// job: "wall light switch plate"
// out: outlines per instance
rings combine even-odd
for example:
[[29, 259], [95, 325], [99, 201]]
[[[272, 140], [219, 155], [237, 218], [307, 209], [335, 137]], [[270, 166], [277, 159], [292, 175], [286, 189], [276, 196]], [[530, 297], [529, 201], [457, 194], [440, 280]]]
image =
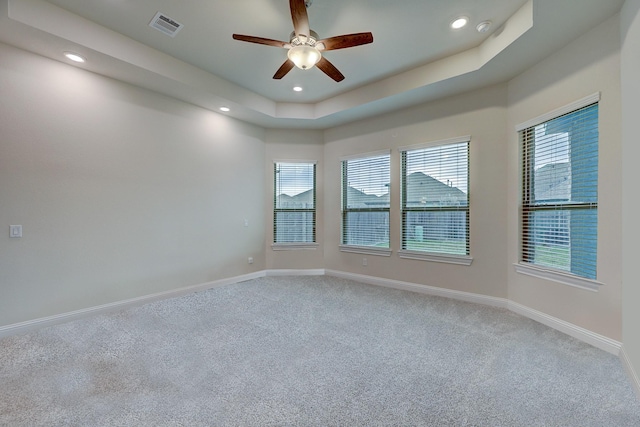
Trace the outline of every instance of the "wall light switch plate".
[[22, 236], [22, 225], [10, 225], [10, 238], [21, 238]]

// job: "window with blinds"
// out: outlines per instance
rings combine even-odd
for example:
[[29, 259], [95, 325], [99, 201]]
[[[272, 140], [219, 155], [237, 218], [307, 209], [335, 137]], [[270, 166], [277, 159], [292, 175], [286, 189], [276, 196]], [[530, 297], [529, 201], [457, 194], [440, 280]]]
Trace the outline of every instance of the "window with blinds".
[[274, 167], [274, 243], [314, 243], [316, 239], [316, 163], [291, 163], [275, 162]]
[[520, 137], [522, 145], [523, 167], [522, 210], [521, 217], [522, 239], [521, 262], [549, 269], [561, 270], [586, 279], [596, 280], [598, 173], [598, 102], [520, 130]]
[[402, 250], [417, 251], [450, 255], [469, 255], [469, 205], [468, 188], [469, 140], [437, 144], [432, 144], [419, 148], [401, 150], [402, 167], [401, 200], [402, 232]]
[[390, 155], [388, 152], [360, 158], [347, 159], [342, 161], [342, 244], [346, 245], [382, 248], [389, 248], [389, 212], [390, 202], [389, 195], [390, 173]]

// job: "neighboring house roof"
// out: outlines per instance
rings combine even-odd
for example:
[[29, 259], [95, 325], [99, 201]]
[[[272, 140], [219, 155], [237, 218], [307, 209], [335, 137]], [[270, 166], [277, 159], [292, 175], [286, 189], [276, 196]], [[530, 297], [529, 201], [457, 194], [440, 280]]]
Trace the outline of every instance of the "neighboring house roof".
[[535, 188], [535, 201], [553, 200], [558, 201], [570, 200], [571, 194], [571, 174], [569, 162], [562, 162], [560, 163], [551, 163], [539, 168], [535, 172], [534, 182]]
[[348, 192], [347, 197], [349, 201], [349, 207], [353, 208], [362, 207], [368, 207], [372, 208], [379, 207], [384, 207], [389, 205], [389, 198], [388, 193], [384, 195], [378, 196], [370, 194], [365, 193], [352, 187], [348, 187]]
[[452, 204], [466, 204], [467, 200], [467, 194], [455, 187], [446, 184], [432, 177], [421, 172], [414, 172], [408, 176], [406, 185], [407, 191], [407, 206], [413, 207], [422, 206], [433, 206], [442, 204], [444, 202], [449, 205]]
[[[420, 172], [414, 172], [407, 177], [407, 205], [415, 207], [418, 206], [434, 206], [442, 204], [444, 202], [449, 205], [454, 204], [466, 204], [467, 200], [467, 194], [457, 188], [446, 184], [432, 177]], [[378, 196], [372, 194], [368, 194], [353, 187], [348, 187], [348, 193], [349, 207], [354, 208], [359, 208], [389, 206], [390, 201], [388, 193]], [[278, 196], [278, 207], [283, 208], [298, 208], [311, 206], [313, 194], [312, 189], [293, 196], [282, 194]]]
[[293, 196], [290, 196], [284, 193], [277, 196], [277, 207], [286, 209], [297, 208], [308, 208], [313, 207], [313, 190], [308, 190]]

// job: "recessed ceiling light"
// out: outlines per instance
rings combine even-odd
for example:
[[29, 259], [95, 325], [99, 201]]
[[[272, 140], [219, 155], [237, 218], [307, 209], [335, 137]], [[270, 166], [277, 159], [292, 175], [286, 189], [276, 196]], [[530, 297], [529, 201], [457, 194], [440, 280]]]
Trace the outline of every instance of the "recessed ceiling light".
[[297, 92], [299, 92], [303, 91], [303, 88], [299, 86], [295, 86], [294, 88], [293, 86], [293, 90]]
[[462, 16], [457, 18], [450, 24], [452, 29], [459, 29], [467, 25], [468, 21], [468, 17]]
[[225, 106], [221, 107], [220, 106], [220, 111], [227, 112], [231, 111], [230, 110], [230, 108]]
[[76, 53], [70, 52], [64, 52], [65, 57], [75, 62], [82, 63], [86, 62], [86, 59], [80, 55]]
[[476, 28], [478, 32], [483, 33], [487, 32], [490, 28], [492, 24], [492, 22], [488, 20], [486, 21], [484, 21], [478, 24]]

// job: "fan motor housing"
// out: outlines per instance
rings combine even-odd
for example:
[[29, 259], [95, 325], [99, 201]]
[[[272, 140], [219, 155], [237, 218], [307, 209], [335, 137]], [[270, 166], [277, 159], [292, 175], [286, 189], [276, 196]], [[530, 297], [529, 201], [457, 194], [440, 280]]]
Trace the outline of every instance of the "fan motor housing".
[[318, 34], [314, 31], [310, 29], [310, 34], [308, 38], [306, 38], [306, 41], [302, 40], [298, 37], [296, 36], [295, 31], [290, 33], [290, 44], [293, 46], [298, 46], [302, 45], [315, 46], [317, 41], [319, 38]]

